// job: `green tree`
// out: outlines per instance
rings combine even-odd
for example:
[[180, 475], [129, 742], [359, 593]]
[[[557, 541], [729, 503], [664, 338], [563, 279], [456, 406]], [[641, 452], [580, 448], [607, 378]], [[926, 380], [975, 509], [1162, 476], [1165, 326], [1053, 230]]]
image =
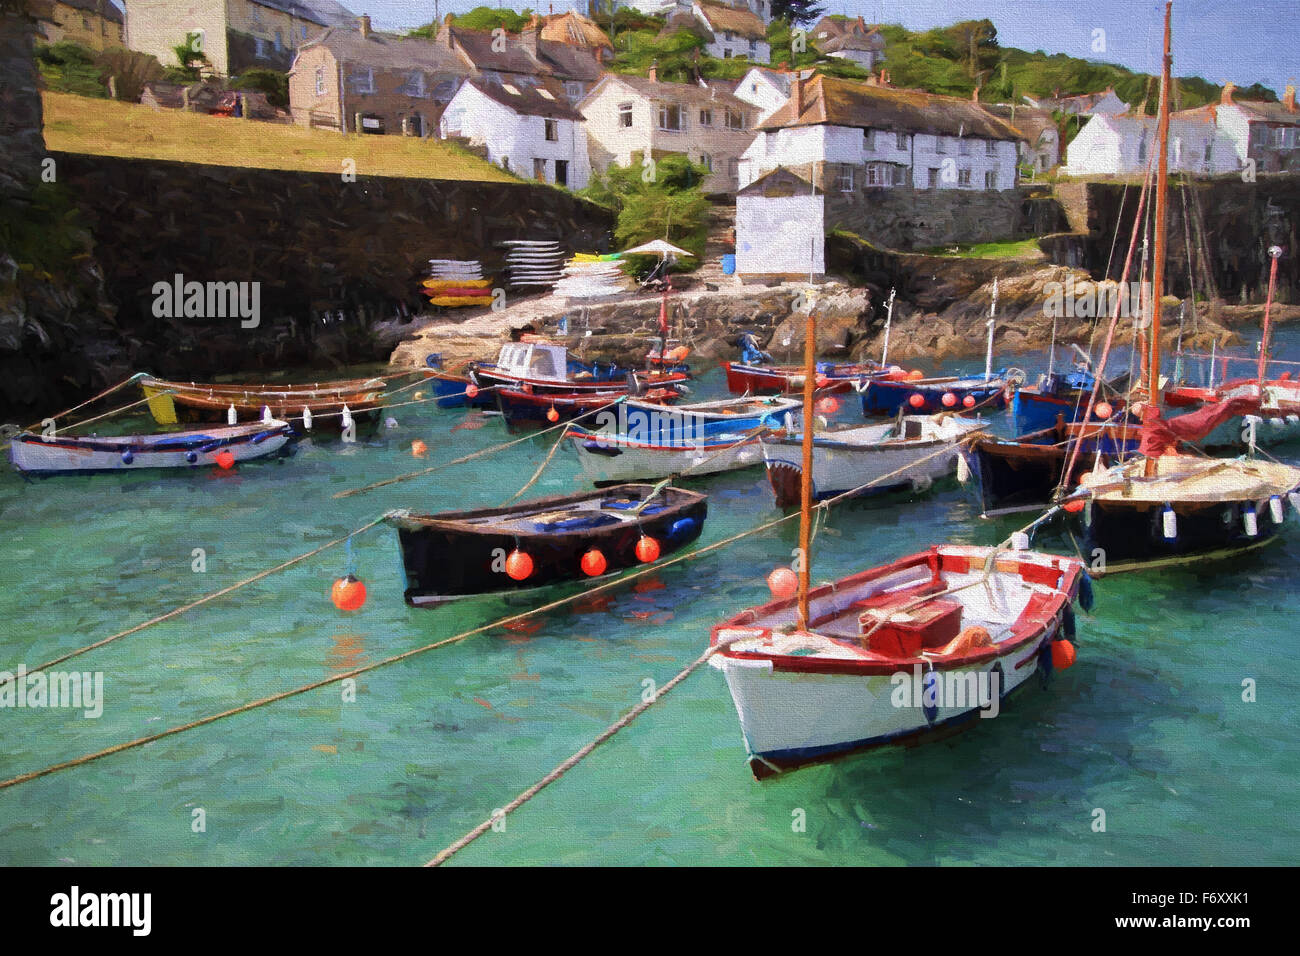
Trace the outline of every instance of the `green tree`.
[[[703, 194], [702, 185], [708, 170], [693, 163], [684, 155], [672, 154], [655, 161], [650, 181], [646, 181], [647, 167], [611, 165], [602, 176], [596, 177], [582, 195], [618, 211], [615, 238], [622, 249], [655, 239], [664, 239], [692, 252], [695, 257], [675, 264], [676, 271], [689, 271], [699, 267], [707, 235], [710, 204]], [[657, 261], [654, 257], [635, 256], [628, 259], [627, 266], [634, 274], [643, 275], [653, 269]]]
[[246, 71], [230, 83], [230, 88], [237, 90], [250, 90], [263, 93], [267, 98], [268, 103], [282, 109], [289, 109], [288, 74], [267, 68], [255, 68]]
[[805, 25], [815, 23], [824, 13], [826, 8], [815, 0], [773, 0], [771, 9], [773, 18], [783, 20], [792, 25]]

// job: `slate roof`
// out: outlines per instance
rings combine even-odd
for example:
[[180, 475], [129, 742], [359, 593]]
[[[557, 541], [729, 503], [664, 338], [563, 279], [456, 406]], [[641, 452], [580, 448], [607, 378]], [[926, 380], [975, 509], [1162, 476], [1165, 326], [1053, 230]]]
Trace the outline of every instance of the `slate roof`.
[[502, 84], [478, 78], [471, 78], [466, 82], [487, 97], [521, 115], [531, 115], [582, 122], [586, 118], [569, 105], [561, 86], [554, 81], [540, 83], [536, 85], [516, 83], [508, 80]]

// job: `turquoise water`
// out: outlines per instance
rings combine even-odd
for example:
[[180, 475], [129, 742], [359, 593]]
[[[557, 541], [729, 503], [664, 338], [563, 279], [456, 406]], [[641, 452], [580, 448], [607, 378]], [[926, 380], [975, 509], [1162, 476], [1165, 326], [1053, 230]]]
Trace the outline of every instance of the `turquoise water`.
[[[997, 719], [925, 748], [866, 755], [760, 783], [751, 779], [734, 710], [721, 675], [705, 666], [582, 764], [455, 858], [455, 863], [1291, 864], [1300, 833], [1294, 782], [1300, 770], [1294, 618], [1300, 574], [1300, 527], [1291, 526], [1280, 543], [1236, 564], [1099, 581], [1095, 613], [1080, 616], [1079, 662], [1046, 690], [1026, 690]], [[352, 704], [335, 685], [0, 792], [0, 862], [8, 864], [420, 864], [487, 817], [639, 702], [647, 679], [661, 685], [704, 649], [711, 624], [766, 597], [763, 575], [789, 560], [797, 532], [793, 523], [624, 588], [364, 675]], [[247, 464], [231, 474], [114, 475], [25, 482], [9, 470], [0, 477], [0, 566], [0, 670], [36, 664], [185, 603], [345, 533], [393, 507], [433, 510], [499, 503], [515, 492], [547, 454], [547, 440], [365, 495], [335, 501], [333, 493], [504, 441], [500, 421], [417, 405], [391, 411], [399, 424], [356, 445], [313, 437], [289, 460]], [[402, 603], [394, 534], [383, 526], [355, 539], [355, 558], [370, 595], [362, 611], [343, 615], [328, 602], [329, 583], [346, 568], [342, 547], [189, 613], [59, 666], [104, 673], [105, 708], [97, 720], [72, 711], [0, 709], [0, 778], [32, 771], [398, 653], [539, 604], [556, 592], [416, 611]], [[916, 499], [898, 495], [838, 508], [817, 542], [814, 576], [827, 580], [943, 540], [993, 543], [1027, 519], [982, 522], [963, 491], [950, 483]], [[703, 545], [777, 516], [761, 469], [693, 483], [711, 494]], [[580, 488], [575, 462], [559, 453], [531, 495]], [[716, 370], [696, 390], [703, 399], [723, 392]], [[1241, 702], [1244, 678], [1258, 681], [1258, 702]], [[408, 451], [417, 437], [431, 449], [423, 462]], [[206, 550], [206, 572], [192, 570], [194, 548]], [[192, 832], [193, 809], [205, 811], [206, 832]], [[1095, 809], [1105, 810], [1106, 832], [1094, 832]]]

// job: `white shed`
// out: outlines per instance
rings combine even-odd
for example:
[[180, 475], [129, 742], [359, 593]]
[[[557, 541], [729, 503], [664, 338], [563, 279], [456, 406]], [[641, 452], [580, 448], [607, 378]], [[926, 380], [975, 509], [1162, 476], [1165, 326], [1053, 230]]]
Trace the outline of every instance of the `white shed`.
[[782, 167], [763, 176], [739, 191], [736, 198], [736, 273], [741, 278], [803, 278], [823, 276], [825, 272], [824, 194], [807, 180]]

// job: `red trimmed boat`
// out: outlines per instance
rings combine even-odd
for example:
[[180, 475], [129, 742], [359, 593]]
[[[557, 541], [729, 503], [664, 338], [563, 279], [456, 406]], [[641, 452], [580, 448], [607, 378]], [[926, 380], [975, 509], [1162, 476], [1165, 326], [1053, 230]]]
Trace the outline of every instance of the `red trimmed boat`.
[[1090, 603], [1090, 588], [1080, 560], [1052, 555], [945, 544], [816, 588], [808, 594], [808, 627], [801, 627], [795, 598], [774, 601], [743, 612], [712, 628], [711, 645], [721, 648], [709, 662], [724, 674], [736, 707], [754, 775], [759, 778], [883, 745], [916, 743], [981, 718], [997, 717], [1002, 699], [1028, 682], [1074, 662], [1074, 602], [1081, 594], [1086, 608]]

